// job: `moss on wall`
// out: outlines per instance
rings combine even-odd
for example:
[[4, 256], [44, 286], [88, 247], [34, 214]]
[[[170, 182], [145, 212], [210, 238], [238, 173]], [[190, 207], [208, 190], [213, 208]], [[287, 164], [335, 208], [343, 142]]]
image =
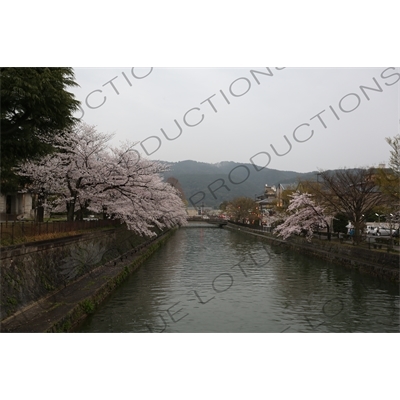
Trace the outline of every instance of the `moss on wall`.
[[146, 242], [146, 238], [141, 237], [129, 231], [123, 226], [116, 229], [105, 230], [70, 237], [3, 248], [1, 254], [1, 297], [0, 302], [1, 320], [14, 313], [19, 309], [39, 299], [51, 294], [99, 266], [118, 258], [128, 251], [141, 246]]

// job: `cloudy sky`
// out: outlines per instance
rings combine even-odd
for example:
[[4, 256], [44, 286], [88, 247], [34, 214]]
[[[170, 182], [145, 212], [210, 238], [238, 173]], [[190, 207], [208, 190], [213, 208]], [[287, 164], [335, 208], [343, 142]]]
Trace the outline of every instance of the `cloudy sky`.
[[388, 161], [390, 148], [384, 138], [399, 133], [399, 93], [400, 69], [387, 67], [375, 68], [301, 68], [265, 67], [232, 68], [74, 68], [76, 80], [80, 87], [72, 91], [82, 103], [82, 110], [75, 115], [88, 123], [96, 125], [100, 131], [115, 133], [114, 144], [127, 140], [138, 142], [137, 148], [143, 155], [153, 159], [169, 161], [193, 160], [212, 163], [231, 161], [255, 164], [281, 170], [308, 171], [344, 167], [375, 166]]

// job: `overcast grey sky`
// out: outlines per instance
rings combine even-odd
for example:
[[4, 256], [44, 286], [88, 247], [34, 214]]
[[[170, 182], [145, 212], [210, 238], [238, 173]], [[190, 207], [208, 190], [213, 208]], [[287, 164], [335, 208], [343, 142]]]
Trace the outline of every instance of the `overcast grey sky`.
[[305, 172], [313, 170], [377, 165], [388, 161], [390, 148], [384, 138], [399, 133], [399, 91], [400, 69], [387, 67], [375, 68], [292, 68], [268, 67], [230, 68], [126, 68], [75, 68], [76, 81], [81, 86], [73, 91], [82, 103], [82, 110], [75, 115], [88, 123], [96, 125], [101, 132], [115, 132], [114, 142], [128, 140], [142, 142], [137, 147], [143, 155], [153, 159], [169, 161], [193, 160], [212, 163], [223, 161], [249, 162], [275, 169]]

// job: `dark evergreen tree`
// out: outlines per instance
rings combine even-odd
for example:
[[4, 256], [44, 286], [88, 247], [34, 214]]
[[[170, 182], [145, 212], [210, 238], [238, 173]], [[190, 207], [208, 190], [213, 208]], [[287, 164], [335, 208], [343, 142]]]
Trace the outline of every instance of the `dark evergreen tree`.
[[1, 124], [0, 128], [1, 138], [1, 189], [3, 193], [18, 189], [19, 178], [14, 174], [13, 168], [19, 163], [50, 153], [52, 149], [52, 137], [61, 131], [68, 132], [68, 128], [77, 120], [73, 116], [73, 112], [78, 109], [79, 102], [67, 89], [78, 85], [74, 79], [73, 69], [69, 67], [62, 67], [58, 68], [0, 68]]

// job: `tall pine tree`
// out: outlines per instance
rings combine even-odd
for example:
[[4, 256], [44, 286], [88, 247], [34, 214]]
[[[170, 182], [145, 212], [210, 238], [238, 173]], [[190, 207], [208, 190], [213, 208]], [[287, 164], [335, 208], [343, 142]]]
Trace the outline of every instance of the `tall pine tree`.
[[73, 112], [78, 109], [79, 102], [67, 89], [79, 85], [75, 82], [73, 69], [69, 67], [62, 67], [58, 68], [0, 68], [1, 124], [0, 128], [1, 138], [1, 191], [4, 193], [18, 189], [19, 180], [12, 169], [21, 162], [34, 159], [49, 153], [52, 149], [52, 139], [54, 135], [62, 131], [66, 131], [76, 120], [73, 116]]

